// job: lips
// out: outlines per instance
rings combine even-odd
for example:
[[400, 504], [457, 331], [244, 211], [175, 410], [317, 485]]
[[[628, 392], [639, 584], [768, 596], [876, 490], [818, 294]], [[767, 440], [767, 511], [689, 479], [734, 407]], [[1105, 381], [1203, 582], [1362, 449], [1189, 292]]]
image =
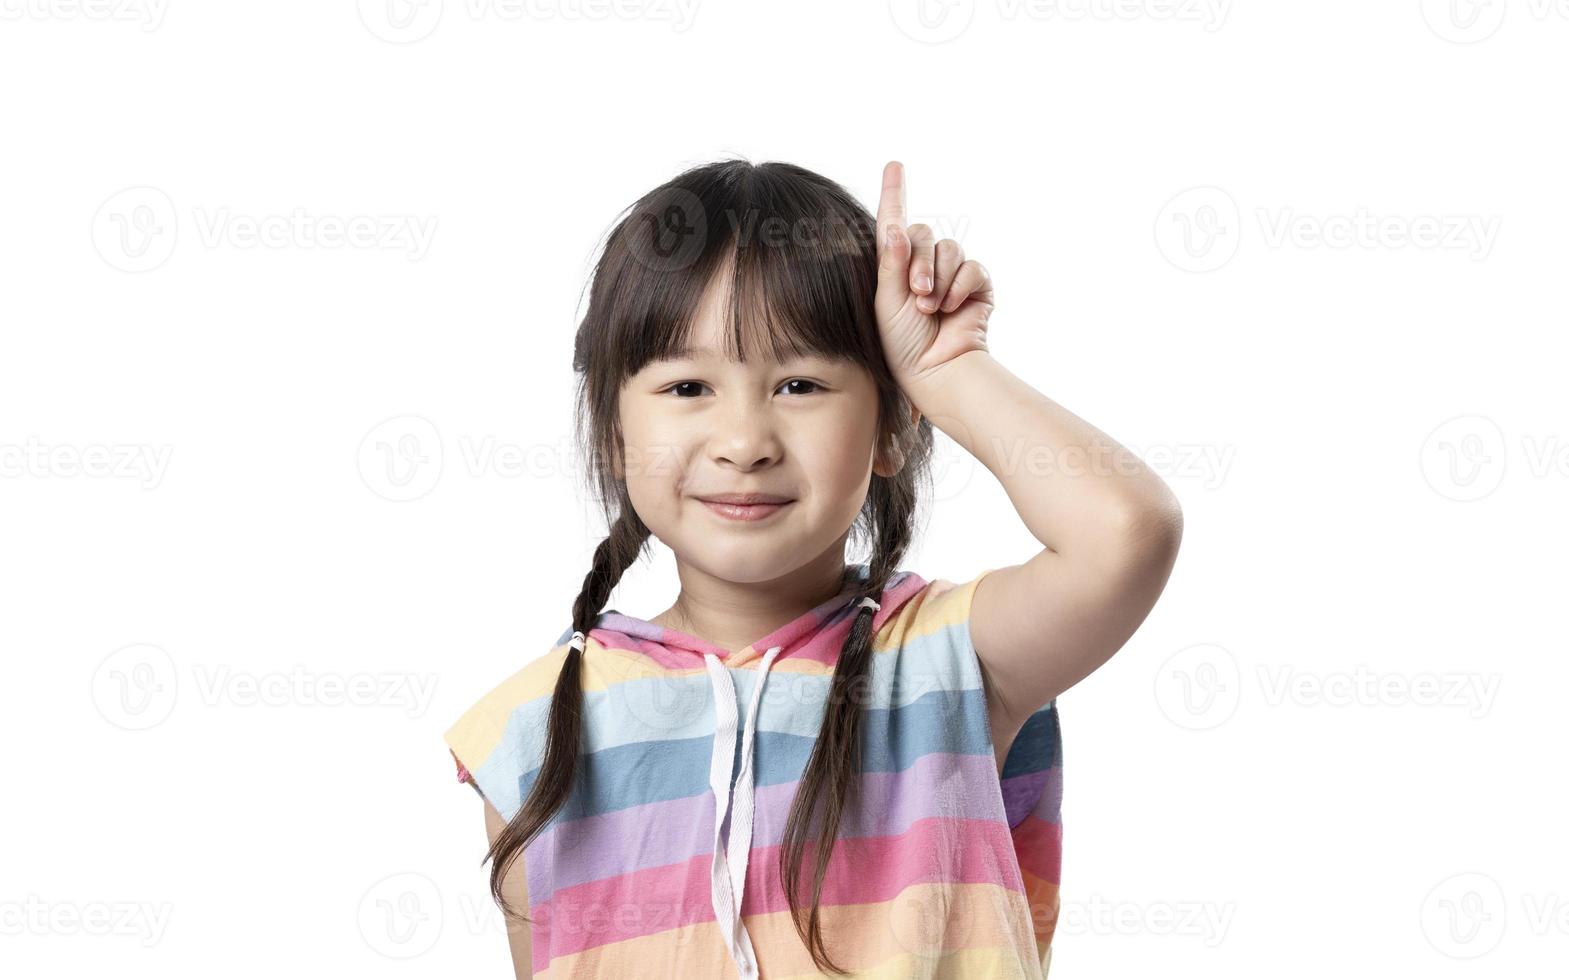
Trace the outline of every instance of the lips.
[[780, 511], [793, 502], [790, 498], [772, 494], [754, 493], [726, 493], [697, 498], [701, 503], [712, 512], [725, 519], [737, 521], [757, 521], [762, 520]]
[[756, 492], [746, 492], [742, 493], [724, 493], [699, 495], [697, 498], [705, 502], [741, 505], [768, 504], [780, 504], [790, 502], [791, 498], [779, 495]]

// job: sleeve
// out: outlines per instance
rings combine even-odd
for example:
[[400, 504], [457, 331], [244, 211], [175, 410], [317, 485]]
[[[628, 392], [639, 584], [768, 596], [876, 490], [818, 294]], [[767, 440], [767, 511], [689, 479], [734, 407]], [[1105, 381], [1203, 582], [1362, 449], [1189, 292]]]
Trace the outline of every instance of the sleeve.
[[[1030, 714], [1011, 744], [999, 779], [1005, 812], [1019, 863], [1038, 949], [1047, 963], [1060, 907], [1062, 758], [1059, 716], [1055, 699]], [[942, 579], [933, 580], [917, 614], [917, 633], [940, 627], [961, 627], [965, 668], [975, 670], [977, 684], [984, 688], [984, 673], [968, 630], [974, 595], [980, 580], [996, 568], [990, 568], [959, 584]], [[984, 736], [990, 745], [990, 731]]]
[[503, 820], [510, 821], [521, 807], [542, 762], [550, 700], [564, 656], [560, 647], [533, 661], [481, 697], [459, 717], [443, 736], [460, 782], [466, 782], [498, 811]]
[[1012, 743], [1002, 773], [1003, 796], [1039, 951], [1048, 958], [1060, 908], [1060, 878], [1062, 847], [1061, 807], [1062, 785], [1061, 735], [1057, 706], [1055, 699], [1029, 716]]

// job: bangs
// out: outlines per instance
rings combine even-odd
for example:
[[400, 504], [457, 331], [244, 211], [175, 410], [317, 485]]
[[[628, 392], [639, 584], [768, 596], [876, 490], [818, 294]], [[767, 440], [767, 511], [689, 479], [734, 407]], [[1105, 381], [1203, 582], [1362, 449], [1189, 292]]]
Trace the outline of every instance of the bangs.
[[820, 178], [804, 185], [799, 176], [783, 178], [767, 171], [787, 164], [767, 164], [704, 183], [666, 185], [639, 202], [619, 227], [607, 252], [621, 257], [597, 282], [609, 286], [606, 307], [610, 354], [622, 382], [653, 361], [694, 355], [693, 336], [709, 289], [720, 290], [715, 307], [720, 318], [721, 357], [744, 363], [755, 357], [779, 361], [812, 355], [874, 367], [881, 353], [873, 306], [876, 285], [875, 220], [841, 188]]

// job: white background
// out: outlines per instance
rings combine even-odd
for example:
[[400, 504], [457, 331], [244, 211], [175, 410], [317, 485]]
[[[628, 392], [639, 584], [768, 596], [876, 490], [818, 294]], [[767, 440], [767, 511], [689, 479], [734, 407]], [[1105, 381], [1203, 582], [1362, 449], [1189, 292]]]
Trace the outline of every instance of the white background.
[[[793, 161], [841, 181], [871, 209], [886, 160], [905, 162], [912, 217], [963, 243], [998, 283], [991, 350], [1011, 370], [1142, 455], [1181, 497], [1186, 538], [1166, 595], [1123, 652], [1060, 700], [1066, 762], [1063, 904], [1052, 977], [1563, 977], [1569, 958], [1569, 868], [1562, 773], [1569, 415], [1564, 383], [1567, 194], [1563, 122], [1569, 11], [1530, 0], [1443, 3], [1069, 2], [867, 3], [573, 3], [454, 0], [388, 10], [383, 1], [250, 4], [0, 0], [2, 340], [0, 356], [0, 602], [4, 615], [4, 833], [0, 840], [0, 969], [10, 977], [508, 976], [505, 940], [486, 893], [480, 801], [455, 779], [441, 734], [466, 706], [560, 635], [599, 531], [577, 487], [569, 438], [572, 336], [595, 245], [624, 206], [686, 166], [721, 157]], [[1037, 551], [994, 477], [945, 443], [937, 501], [909, 568], [957, 581]], [[623, 583], [611, 605], [650, 616], [674, 598], [673, 564], [663, 547]], [[331, 229], [359, 217], [378, 230], [344, 244]], [[388, 475], [386, 444], [426, 460]], [[298, 217], [309, 231], [256, 241]]]

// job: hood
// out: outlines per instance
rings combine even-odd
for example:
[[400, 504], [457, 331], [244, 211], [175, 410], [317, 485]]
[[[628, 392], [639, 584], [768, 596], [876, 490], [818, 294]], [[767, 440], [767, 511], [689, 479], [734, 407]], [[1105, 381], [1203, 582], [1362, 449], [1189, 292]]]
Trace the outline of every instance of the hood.
[[[870, 573], [867, 563], [851, 563], [846, 566], [850, 584], [841, 593], [734, 653], [701, 638], [610, 609], [599, 614], [589, 632], [603, 630], [632, 638], [635, 649], [669, 669], [687, 669], [701, 665], [709, 654], [731, 668], [753, 667], [773, 647], [781, 648], [775, 659], [805, 656], [828, 664], [835, 663], [850, 628], [860, 584], [866, 582]], [[873, 614], [874, 633], [928, 583], [913, 571], [901, 570], [891, 575], [878, 600], [880, 606]], [[557, 640], [557, 645], [567, 643], [573, 634], [569, 626]]]

